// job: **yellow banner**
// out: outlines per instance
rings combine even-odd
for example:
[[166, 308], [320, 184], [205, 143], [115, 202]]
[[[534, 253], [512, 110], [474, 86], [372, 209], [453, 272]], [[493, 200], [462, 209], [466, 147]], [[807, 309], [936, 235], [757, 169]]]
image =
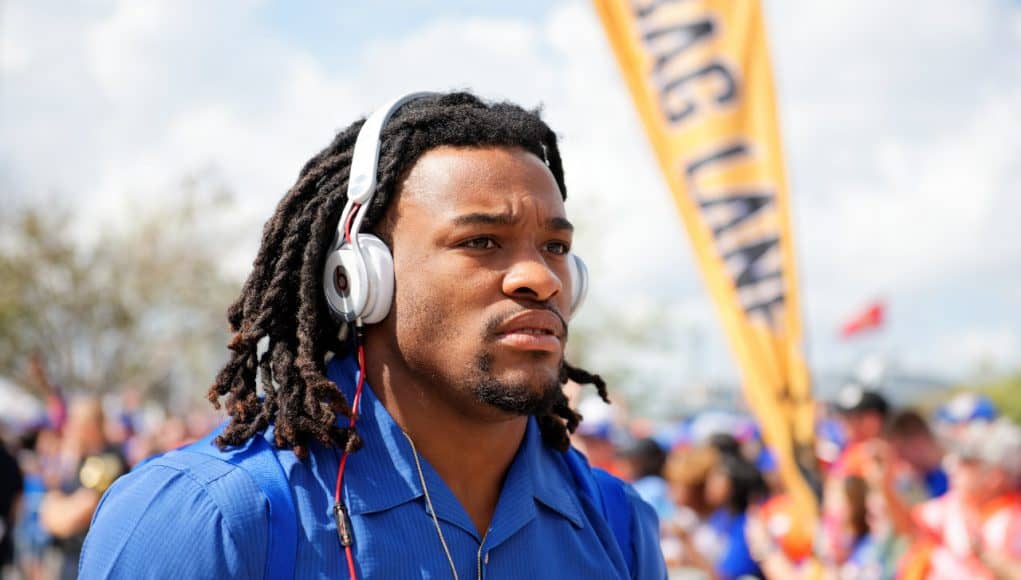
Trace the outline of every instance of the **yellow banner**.
[[787, 182], [778, 130], [772, 75], [767, 52], [760, 3], [756, 0], [593, 0], [695, 250], [695, 254], [740, 367], [747, 402], [761, 424], [765, 439], [777, 454], [781, 478], [803, 512], [803, 522], [813, 522], [817, 513], [816, 497], [808, 482], [816, 477], [813, 406], [806, 364], [802, 354], [802, 335]]

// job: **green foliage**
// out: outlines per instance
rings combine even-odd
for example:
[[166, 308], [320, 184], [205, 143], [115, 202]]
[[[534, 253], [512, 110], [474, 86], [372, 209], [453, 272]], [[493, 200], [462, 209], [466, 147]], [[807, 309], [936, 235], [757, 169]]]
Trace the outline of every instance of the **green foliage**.
[[55, 213], [51, 208], [29, 207], [0, 217], [0, 378], [28, 386], [27, 367], [33, 356], [41, 362], [51, 382], [69, 389], [102, 393], [130, 386], [165, 402], [202, 392], [225, 357], [226, 331], [223, 312], [239, 286], [222, 272], [220, 264], [231, 243], [213, 224], [231, 207], [229, 197], [220, 192], [197, 201], [192, 182], [173, 205], [157, 209], [128, 211], [114, 223], [92, 225], [74, 221], [69, 213]]
[[1008, 417], [1017, 424], [1021, 425], [1021, 372], [979, 386], [976, 390], [985, 393], [993, 400], [1002, 414]]

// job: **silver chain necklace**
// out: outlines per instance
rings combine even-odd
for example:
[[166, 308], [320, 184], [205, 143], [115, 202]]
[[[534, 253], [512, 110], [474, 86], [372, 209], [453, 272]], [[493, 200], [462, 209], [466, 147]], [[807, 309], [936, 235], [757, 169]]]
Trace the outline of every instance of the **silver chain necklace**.
[[434, 508], [431, 499], [428, 488], [426, 484], [418, 453], [413, 441], [408, 434], [402, 431], [411, 446], [418, 474], [422, 487], [427, 506], [435, 526], [436, 531], [450, 567], [454, 580], [460, 580], [449, 549], [444, 537]]

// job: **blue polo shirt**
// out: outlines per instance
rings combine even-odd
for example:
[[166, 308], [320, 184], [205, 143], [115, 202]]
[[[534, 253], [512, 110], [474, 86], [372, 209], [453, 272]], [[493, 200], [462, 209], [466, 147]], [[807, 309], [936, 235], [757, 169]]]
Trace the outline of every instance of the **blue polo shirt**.
[[[189, 466], [174, 460], [178, 450], [146, 464], [116, 482], [104, 496], [95, 515], [81, 558], [81, 578], [263, 578], [266, 558], [268, 526], [267, 500], [251, 478], [234, 466], [215, 460]], [[535, 419], [530, 417], [524, 439], [509, 468], [489, 529], [482, 537], [452, 492], [424, 457], [420, 460], [432, 503], [460, 578], [628, 578], [626, 562], [600, 509], [581, 493], [561, 453], [544, 445]], [[450, 567], [425, 502], [412, 450], [397, 424], [369, 388], [364, 389], [357, 429], [366, 444], [348, 458], [343, 493], [352, 521], [356, 565], [359, 578], [450, 578]], [[306, 461], [300, 461], [290, 451], [273, 448], [288, 478], [299, 524], [295, 572], [297, 578], [348, 578], [346, 560], [338, 542], [332, 509], [339, 455], [335, 451], [314, 444]], [[654, 511], [627, 486], [626, 491], [630, 505], [636, 579], [666, 579], [667, 575], [658, 540], [658, 523]], [[353, 358], [331, 361], [327, 374], [352, 399], [357, 370]], [[272, 444], [271, 429], [263, 436]]]

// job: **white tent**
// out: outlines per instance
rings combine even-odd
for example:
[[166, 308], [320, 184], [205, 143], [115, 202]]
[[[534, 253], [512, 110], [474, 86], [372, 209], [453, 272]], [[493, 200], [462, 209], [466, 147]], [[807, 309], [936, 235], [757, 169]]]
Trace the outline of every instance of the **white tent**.
[[22, 389], [10, 382], [0, 379], [0, 421], [18, 423], [27, 422], [37, 417], [44, 412], [43, 406], [37, 399], [26, 393]]

